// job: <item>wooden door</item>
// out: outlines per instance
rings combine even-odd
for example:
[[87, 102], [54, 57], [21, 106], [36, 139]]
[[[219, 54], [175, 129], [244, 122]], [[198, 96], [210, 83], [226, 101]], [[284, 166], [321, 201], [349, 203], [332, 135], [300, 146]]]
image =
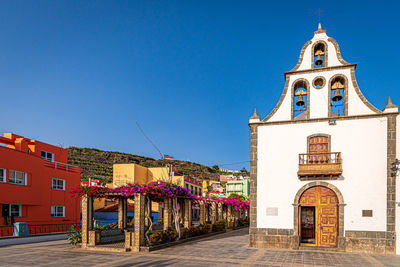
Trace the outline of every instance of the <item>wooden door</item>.
[[[336, 194], [331, 189], [320, 186], [316, 186], [305, 191], [300, 198], [300, 205], [299, 212], [301, 213], [303, 207], [315, 207], [315, 223], [314, 227], [315, 231], [315, 242], [307, 245], [329, 247], [336, 246], [338, 231], [338, 200]], [[306, 233], [306, 229], [303, 229], [304, 225], [300, 219], [299, 230], [300, 237]]]
[[338, 210], [338, 203], [336, 195], [333, 191], [327, 188], [323, 187], [319, 187], [319, 194], [320, 194], [319, 198], [318, 217], [319, 217], [318, 221], [319, 227], [318, 242], [319, 246], [336, 246], [337, 234]]
[[314, 136], [309, 139], [309, 148], [310, 160], [309, 164], [327, 163], [328, 159], [328, 154], [323, 154], [329, 152], [329, 138], [326, 136]]

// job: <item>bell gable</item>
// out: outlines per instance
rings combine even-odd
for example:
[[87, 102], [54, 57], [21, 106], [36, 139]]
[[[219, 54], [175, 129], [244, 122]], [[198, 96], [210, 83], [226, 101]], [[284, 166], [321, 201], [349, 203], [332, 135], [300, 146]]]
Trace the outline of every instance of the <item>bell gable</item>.
[[[301, 51], [298, 63], [291, 71], [285, 73], [285, 87], [277, 106], [273, 109], [271, 113], [262, 120], [262, 122], [287, 121], [294, 120], [306, 120], [320, 118], [332, 118], [346, 116], [354, 116], [374, 114], [379, 114], [383, 112], [373, 106], [363, 95], [358, 86], [355, 76], [356, 64], [352, 64], [347, 62], [342, 58], [339, 47], [336, 41], [327, 35], [325, 31], [319, 25], [319, 29], [314, 33], [314, 37], [304, 45]], [[253, 119], [249, 123], [257, 123]]]

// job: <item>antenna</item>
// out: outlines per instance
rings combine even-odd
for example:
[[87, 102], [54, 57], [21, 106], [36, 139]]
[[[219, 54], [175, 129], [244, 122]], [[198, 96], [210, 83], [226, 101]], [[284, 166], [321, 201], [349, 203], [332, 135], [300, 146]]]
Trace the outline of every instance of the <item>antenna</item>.
[[145, 133], [141, 127], [140, 126], [138, 122], [136, 122], [136, 124], [139, 129], [147, 140], [150, 142], [153, 147], [157, 150], [161, 157], [161, 159], [163, 158], [163, 154], [161, 152], [158, 148]]

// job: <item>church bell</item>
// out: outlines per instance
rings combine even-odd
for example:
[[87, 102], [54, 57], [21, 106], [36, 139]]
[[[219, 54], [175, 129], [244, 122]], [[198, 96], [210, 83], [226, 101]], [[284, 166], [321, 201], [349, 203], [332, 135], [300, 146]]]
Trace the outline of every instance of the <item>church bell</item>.
[[296, 103], [297, 106], [304, 106], [305, 104], [304, 100], [303, 99], [302, 95], [299, 95], [299, 96]]
[[321, 55], [318, 54], [317, 57], [315, 64], [319, 66], [320, 65], [322, 65], [322, 59]]
[[324, 55], [324, 52], [322, 50], [318, 50], [317, 52], [316, 50], [315, 56], [316, 54], [317, 58], [315, 62], [315, 65], [319, 65], [318, 66], [323, 64], [322, 57], [321, 55]]
[[344, 85], [339, 81], [337, 81], [333, 84], [332, 89], [334, 90], [334, 94], [332, 98], [332, 100], [336, 102], [337, 101], [343, 100], [341, 99], [343, 98], [340, 92], [340, 89], [344, 89]]
[[334, 93], [334, 97], [333, 95], [332, 100], [336, 102], [337, 101], [343, 100], [342, 99], [342, 94], [341, 96], [340, 91], [339, 89], [335, 89]]

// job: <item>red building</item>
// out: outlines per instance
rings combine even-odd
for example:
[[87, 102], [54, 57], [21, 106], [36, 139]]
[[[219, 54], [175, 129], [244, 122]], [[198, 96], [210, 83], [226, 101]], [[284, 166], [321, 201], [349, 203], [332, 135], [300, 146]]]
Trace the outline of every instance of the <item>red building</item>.
[[236, 180], [236, 177], [233, 175], [220, 175], [220, 182], [224, 182]]
[[66, 149], [23, 137], [14, 134], [6, 133], [4, 137], [0, 137], [0, 178], [0, 199], [1, 211], [0, 226], [9, 225], [15, 222], [24, 222], [28, 223], [28, 229], [32, 232], [35, 225], [53, 225], [53, 230], [49, 226], [45, 232], [57, 231], [54, 225], [66, 225], [80, 222], [80, 205], [78, 200], [69, 197], [69, 192], [72, 188], [80, 185], [80, 168], [67, 164], [68, 156], [68, 150]]

